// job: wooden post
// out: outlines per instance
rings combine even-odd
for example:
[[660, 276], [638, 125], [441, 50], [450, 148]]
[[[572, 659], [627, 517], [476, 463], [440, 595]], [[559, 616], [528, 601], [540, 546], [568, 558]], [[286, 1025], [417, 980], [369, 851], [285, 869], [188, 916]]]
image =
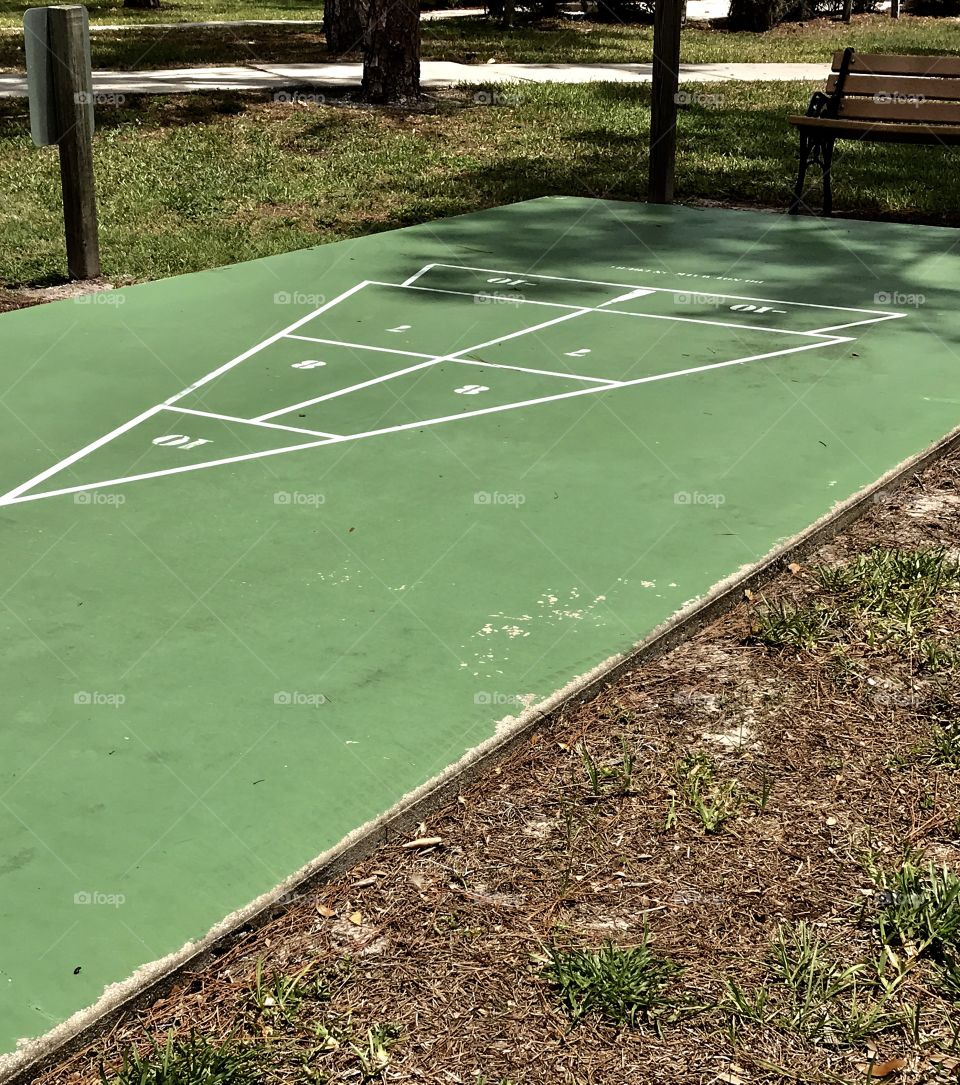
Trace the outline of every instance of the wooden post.
[[684, 6], [683, 0], [656, 0], [652, 74], [648, 201], [654, 203], [673, 203], [676, 148], [677, 97], [679, 81], [681, 20]]
[[890, 13], [891, 18], [895, 19], [899, 18], [900, 12], [900, 0], [891, 0]]
[[92, 147], [94, 103], [85, 29], [86, 15], [83, 6], [49, 7], [47, 25], [52, 83], [52, 104], [56, 122], [57, 141], [59, 149], [68, 268], [71, 279], [97, 278], [101, 275]]
[[846, 24], [851, 22], [853, 6], [853, 0], [844, 0], [842, 12], [842, 21]]

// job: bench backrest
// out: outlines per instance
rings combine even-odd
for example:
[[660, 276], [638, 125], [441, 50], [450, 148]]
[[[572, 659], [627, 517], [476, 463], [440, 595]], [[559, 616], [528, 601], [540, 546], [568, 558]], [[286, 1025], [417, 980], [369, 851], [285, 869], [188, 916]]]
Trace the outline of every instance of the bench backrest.
[[849, 57], [844, 66], [845, 51], [838, 51], [833, 55], [832, 73], [825, 89], [832, 94], [840, 87], [840, 98], [836, 116], [848, 119], [935, 124], [960, 124], [960, 56], [920, 56], [858, 53], [848, 49]]

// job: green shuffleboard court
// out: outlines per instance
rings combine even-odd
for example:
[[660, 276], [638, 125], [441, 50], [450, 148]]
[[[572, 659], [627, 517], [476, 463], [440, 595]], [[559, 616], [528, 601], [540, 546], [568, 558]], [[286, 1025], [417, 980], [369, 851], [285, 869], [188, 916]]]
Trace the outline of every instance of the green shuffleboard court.
[[0, 316], [0, 518], [4, 559], [0, 590], [4, 711], [0, 733], [0, 1053], [47, 1032], [101, 999], [105, 987], [196, 940], [508, 726], [506, 722], [647, 637], [657, 626], [958, 426], [960, 249], [947, 229], [552, 198]]

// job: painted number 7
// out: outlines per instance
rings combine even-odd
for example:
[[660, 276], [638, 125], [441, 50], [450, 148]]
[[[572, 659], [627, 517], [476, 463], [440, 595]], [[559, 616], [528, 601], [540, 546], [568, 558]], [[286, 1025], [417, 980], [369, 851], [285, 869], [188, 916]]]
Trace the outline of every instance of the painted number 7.
[[175, 447], [185, 450], [192, 449], [204, 444], [211, 443], [210, 439], [194, 439], [186, 435], [168, 435], [155, 438], [152, 442], [154, 445], [166, 447]]

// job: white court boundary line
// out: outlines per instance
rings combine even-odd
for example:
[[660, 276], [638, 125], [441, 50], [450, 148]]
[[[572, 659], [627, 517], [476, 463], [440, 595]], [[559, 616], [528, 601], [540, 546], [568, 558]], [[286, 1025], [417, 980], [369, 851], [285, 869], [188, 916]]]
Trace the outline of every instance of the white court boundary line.
[[902, 312], [884, 312], [847, 306], [837, 306], [818, 303], [787, 301], [788, 300], [725, 294], [708, 290], [670, 288], [657, 286], [641, 287], [631, 284], [584, 279], [535, 273], [529, 273], [442, 263], [429, 263], [403, 282], [401, 286], [411, 286], [421, 277], [434, 268], [444, 268], [551, 281], [647, 290], [654, 293], [695, 294], [705, 297], [727, 299], [737, 301], [760, 301], [769, 303], [790, 305], [795, 308], [821, 309], [830, 311], [869, 314], [873, 319], [825, 328], [812, 330], [809, 334], [818, 334], [849, 327], [905, 317], [910, 314]]
[[[761, 301], [806, 308], [869, 314], [871, 318], [809, 332], [654, 314], [626, 313], [608, 308], [577, 306], [519, 298], [517, 304], [535, 304], [570, 310], [561, 317], [438, 357], [399, 350], [296, 335], [296, 330], [369, 285], [481, 298], [482, 294], [418, 286], [415, 282], [434, 267], [509, 275], [519, 273], [457, 265], [429, 263], [401, 284], [364, 280], [197, 380], [173, 396], [139, 414], [0, 497], [0, 506], [212, 467], [335, 443], [341, 443], [490, 414], [602, 391], [680, 377], [852, 341], [854, 337], [827, 334], [832, 331], [904, 317], [907, 313], [885, 313], [857, 308], [782, 301], [706, 292], [704, 296], [749, 301]], [[462, 356], [592, 312], [670, 320], [680, 323], [696, 323], [771, 334], [789, 334], [817, 341], [800, 346], [625, 381], [499, 365]], [[594, 386], [518, 402], [506, 404], [347, 435], [339, 435], [272, 423], [268, 419], [447, 361], [543, 374], [547, 376], [593, 382]], [[426, 359], [421, 363], [253, 418], [244, 418], [173, 406], [180, 400], [284, 337]], [[164, 409], [239, 423], [320, 436], [320, 440], [118, 478], [31, 494], [26, 492]], [[630, 292], [601, 304], [606, 306], [651, 293], [691, 293], [683, 290], [531, 274], [531, 278], [624, 288]]]
[[[594, 394], [607, 390], [608, 386], [597, 385], [539, 398], [387, 427], [350, 435], [346, 435], [218, 460], [196, 465], [192, 464], [137, 475], [111, 479], [11, 498], [9, 494], [0, 499], [0, 505], [25, 502], [156, 477], [171, 475], [322, 446], [346, 443], [434, 425], [517, 409], [538, 404]], [[617, 384], [618, 388], [633, 386], [710, 371], [774, 357], [816, 349], [834, 343], [855, 341], [850, 337], [837, 337], [833, 340], [811, 343], [779, 351], [639, 378]], [[144, 414], [162, 409], [161, 405]], [[139, 420], [139, 416], [126, 427]]]
[[175, 406], [164, 406], [163, 410], [173, 412], [198, 416], [248, 425], [263, 429], [273, 429], [329, 438], [336, 437], [341, 435], [318, 430], [267, 422], [253, 421], [249, 419], [220, 413]]
[[[587, 307], [558, 302], [550, 302], [527, 298], [503, 299], [499, 304], [510, 305], [533, 305], [571, 310], [575, 310], [579, 313], [595, 312], [606, 315], [687, 323], [720, 327], [736, 330], [813, 338], [820, 336], [818, 332], [768, 327], [763, 325], [746, 325], [723, 321], [716, 321], [707, 319], [609, 309], [601, 306]], [[485, 295], [465, 291], [412, 285], [393, 289], [406, 289], [434, 293], [470, 297], [481, 297]], [[394, 286], [389, 284], [372, 281], [368, 285], [383, 286]], [[614, 299], [601, 305], [613, 304]], [[659, 291], [651, 290], [647, 293], [655, 293]]]
[[43, 471], [0, 497], [0, 506], [13, 503], [20, 495], [108, 443], [112, 440], [186, 396], [275, 342], [361, 289], [367, 284], [363, 281], [350, 288], [322, 306], [310, 312], [256, 345], [215, 369], [174, 395], [146, 410]]

